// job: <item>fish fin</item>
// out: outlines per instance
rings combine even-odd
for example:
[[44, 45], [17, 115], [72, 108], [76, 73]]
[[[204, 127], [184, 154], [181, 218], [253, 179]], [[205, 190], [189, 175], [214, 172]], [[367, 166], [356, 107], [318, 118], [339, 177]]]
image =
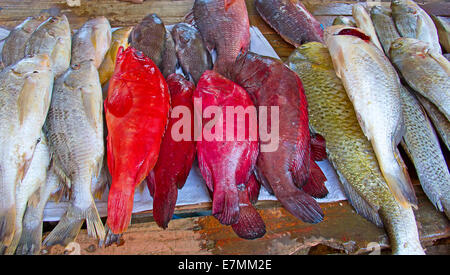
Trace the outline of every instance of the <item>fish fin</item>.
[[115, 234], [120, 234], [124, 232], [128, 227], [131, 221], [132, 212], [133, 208], [134, 196], [134, 188], [132, 191], [122, 190], [114, 190], [112, 187], [109, 192], [108, 201], [108, 211], [107, 224], [111, 231]]
[[230, 182], [228, 179], [224, 179], [220, 180], [215, 179], [212, 203], [212, 214], [220, 223], [225, 225], [229, 225], [233, 224], [237, 222], [239, 218], [239, 201], [237, 188], [234, 182]]
[[319, 205], [310, 195], [294, 186], [290, 186], [290, 187], [282, 193], [275, 193], [275, 195], [279, 200], [284, 207], [288, 211], [297, 218], [305, 222], [314, 224], [322, 221], [324, 216], [323, 212]]
[[15, 252], [16, 255], [36, 255], [40, 253], [41, 247], [43, 227], [43, 222], [37, 222], [34, 227], [28, 227], [24, 226], [20, 239]]
[[311, 152], [313, 160], [318, 161], [319, 161], [323, 160], [327, 158], [326, 147], [326, 143], [324, 137], [319, 134], [315, 134], [311, 135]]
[[240, 237], [246, 239], [254, 239], [259, 238], [265, 235], [266, 231], [265, 224], [260, 215], [256, 210], [251, 203], [249, 199], [249, 195], [247, 191], [246, 187], [238, 188], [239, 198], [239, 207], [240, 205], [239, 218], [237, 223], [231, 225], [234, 232]]
[[[30, 117], [34, 116], [36, 109], [36, 100], [43, 99], [45, 100], [49, 98], [49, 96], [40, 97], [38, 98], [35, 92], [37, 84], [37, 79], [30, 77], [26, 77], [24, 83], [17, 100], [18, 112], [18, 117], [21, 126]], [[44, 110], [48, 110], [48, 105], [51, 103], [47, 100]]]
[[119, 246], [123, 244], [122, 234], [114, 234], [108, 226], [106, 224], [105, 228], [106, 232], [106, 235], [104, 239], [100, 239], [99, 242], [98, 246], [101, 247], [107, 247], [115, 243]]
[[315, 162], [315, 161], [311, 159], [310, 164], [310, 176], [305, 185], [302, 187], [303, 191], [316, 198], [321, 198], [325, 197], [328, 193], [328, 191], [324, 183], [328, 180], [327, 179], [320, 168]]
[[97, 238], [101, 239], [105, 238], [105, 231], [93, 199], [92, 197], [91, 205], [86, 209], [81, 209], [71, 204], [68, 208], [66, 212], [57, 225], [44, 240], [43, 245], [49, 247], [58, 244], [65, 246], [69, 243], [75, 240], [80, 230], [84, 220], [86, 220], [88, 235]]
[[248, 194], [249, 199], [252, 204], [256, 204], [256, 203], [258, 200], [260, 189], [260, 183], [258, 182], [254, 173], [252, 173], [246, 186]]
[[16, 212], [16, 208], [14, 206], [8, 209], [1, 209], [0, 212], [0, 247], [4, 247], [6, 249], [11, 243], [14, 235], [15, 227]]
[[255, 179], [269, 192], [269, 194], [274, 195], [274, 192], [270, 185], [268, 181], [265, 177], [260, 171], [257, 167], [254, 174], [255, 175]]
[[[101, 86], [98, 81], [98, 85], [97, 89], [89, 90], [89, 91], [82, 88], [80, 92], [83, 104], [83, 109], [91, 125], [96, 132], [98, 136], [103, 136], [103, 125], [102, 127], [103, 119], [102, 96]], [[92, 64], [91, 62], [91, 66], [95, 66]], [[102, 163], [100, 160], [100, 164]]]
[[379, 205], [375, 205], [371, 204], [364, 199], [348, 182], [344, 176], [337, 170], [336, 171], [342, 185], [346, 196], [350, 203], [354, 208], [358, 214], [375, 224], [378, 227], [382, 228], [383, 224], [382, 220], [379, 214]]
[[159, 182], [155, 185], [153, 205], [153, 216], [156, 222], [161, 228], [166, 229], [173, 215], [175, 208], [178, 195], [178, 190], [176, 184], [169, 182]]
[[149, 191], [152, 198], [154, 198], [155, 184], [155, 177], [154, 170], [151, 170], [148, 175], [146, 179], [147, 186]]
[[210, 169], [209, 168], [207, 163], [204, 159], [203, 154], [199, 153], [198, 155], [197, 153], [198, 166], [201, 172], [203, 179], [204, 179], [207, 186], [210, 191], [214, 191], [214, 188], [212, 178], [212, 174]]
[[437, 52], [430, 49], [428, 52], [429, 56], [435, 60], [439, 65], [439, 66], [443, 68], [444, 72], [445, 70], [450, 76], [450, 67], [449, 62], [442, 54], [438, 53]]

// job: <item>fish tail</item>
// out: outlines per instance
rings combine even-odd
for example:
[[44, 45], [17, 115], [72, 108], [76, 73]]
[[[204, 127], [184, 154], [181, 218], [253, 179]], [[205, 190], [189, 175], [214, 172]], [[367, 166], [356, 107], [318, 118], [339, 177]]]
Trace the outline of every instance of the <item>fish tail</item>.
[[113, 188], [109, 191], [108, 204], [108, 211], [107, 224], [112, 232], [112, 233], [117, 234], [123, 233], [128, 227], [130, 223], [132, 214], [133, 207], [134, 193], [134, 187], [131, 191], [125, 190], [117, 190]]
[[0, 247], [4, 247], [4, 249], [10, 245], [13, 239], [15, 229], [16, 209], [14, 206], [13, 207], [6, 209], [1, 209], [0, 212]]
[[246, 188], [242, 188], [242, 190], [239, 190], [239, 202], [240, 208], [239, 217], [238, 222], [232, 225], [233, 231], [240, 237], [246, 239], [254, 239], [259, 238], [265, 235], [266, 231], [265, 224], [260, 215], [256, 210], [251, 203], [249, 199], [249, 195]]
[[310, 164], [310, 176], [305, 185], [302, 187], [303, 191], [316, 198], [321, 198], [325, 197], [328, 193], [328, 191], [324, 183], [328, 180], [327, 179], [320, 168], [315, 162], [312, 158]]
[[302, 221], [314, 224], [322, 221], [324, 216], [323, 212], [318, 203], [308, 194], [302, 191], [293, 186], [288, 189], [281, 194], [275, 194], [280, 201], [283, 206], [293, 215]]
[[106, 234], [106, 235], [104, 239], [100, 239], [99, 242], [99, 247], [107, 247], [115, 243], [119, 246], [122, 242], [122, 234], [114, 234], [108, 226], [108, 225], [105, 226]]
[[52, 246], [58, 244], [66, 246], [69, 243], [75, 240], [85, 219], [86, 221], [88, 235], [96, 238], [103, 239], [105, 236], [105, 230], [94, 202], [93, 197], [90, 206], [86, 209], [79, 208], [73, 204], [69, 205], [68, 209], [57, 225], [46, 238], [44, 241], [44, 246]]
[[260, 189], [260, 183], [258, 182], [254, 173], [252, 173], [247, 184], [247, 190], [249, 199], [252, 204], [255, 204], [258, 200]]
[[159, 182], [155, 187], [154, 197], [153, 204], [153, 216], [156, 222], [161, 228], [166, 229], [173, 215], [178, 195], [178, 191], [176, 183], [168, 182]]
[[[18, 255], [36, 255], [40, 253], [41, 247], [43, 227], [43, 222], [35, 222], [31, 225], [24, 224], [23, 230], [18, 244], [15, 253]], [[27, 208], [27, 213], [29, 210]], [[39, 220], [42, 221], [42, 219]]]
[[220, 224], [229, 225], [233, 224], [237, 222], [239, 218], [239, 200], [237, 192], [237, 188], [234, 182], [222, 182], [224, 183], [214, 184], [212, 213], [215, 218], [219, 220]]

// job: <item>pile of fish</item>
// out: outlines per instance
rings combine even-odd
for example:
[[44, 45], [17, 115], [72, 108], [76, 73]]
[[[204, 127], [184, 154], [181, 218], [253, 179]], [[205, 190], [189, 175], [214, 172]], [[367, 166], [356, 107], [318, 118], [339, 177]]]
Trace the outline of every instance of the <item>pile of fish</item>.
[[[255, 0], [256, 11], [285, 41], [297, 47], [286, 62], [250, 52], [250, 35], [247, 8], [244, 0], [195, 0], [192, 10], [182, 22], [168, 28], [157, 14], [148, 14], [135, 26], [112, 31], [107, 18], [100, 17], [89, 20], [72, 35], [68, 19], [63, 15], [42, 14], [27, 19], [11, 31], [5, 39], [1, 54], [0, 97], [0, 254], [39, 254], [41, 246], [66, 245], [75, 240], [84, 221], [90, 236], [99, 239], [101, 245], [109, 245], [119, 240], [130, 224], [135, 193], [146, 183], [153, 200], [153, 217], [162, 229], [167, 228], [175, 210], [179, 189], [183, 188], [195, 159], [212, 198], [212, 214], [222, 225], [230, 225], [239, 238], [250, 239], [264, 237], [266, 230], [263, 219], [255, 208], [261, 185], [277, 198], [286, 210], [304, 222], [319, 223], [325, 216], [316, 199], [327, 196], [326, 178], [316, 162], [328, 158], [335, 168], [349, 200], [357, 212], [378, 226], [386, 229], [394, 254], [423, 254], [413, 210], [419, 206], [407, 169], [397, 147], [401, 145], [413, 162], [424, 191], [436, 207], [450, 218], [450, 176], [439, 139], [449, 148], [450, 110], [450, 62], [443, 56], [440, 44], [449, 52], [449, 24], [442, 18], [429, 16], [412, 0], [392, 0], [391, 9], [375, 5], [370, 11], [360, 4], [353, 5], [353, 18], [339, 17], [327, 29], [297, 0]], [[42, 223], [46, 201], [68, 199], [69, 206], [57, 225], [42, 243]], [[103, 194], [108, 188], [108, 204], [106, 226], [101, 220], [94, 201]], [[234, 110], [244, 110], [242, 116]]]

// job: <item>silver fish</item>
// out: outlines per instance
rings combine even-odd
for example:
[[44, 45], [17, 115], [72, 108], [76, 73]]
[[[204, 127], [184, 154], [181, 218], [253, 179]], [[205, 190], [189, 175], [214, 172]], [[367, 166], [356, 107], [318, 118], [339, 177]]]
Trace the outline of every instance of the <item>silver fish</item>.
[[388, 55], [391, 44], [400, 36], [395, 26], [390, 9], [386, 8], [382, 6], [375, 6], [370, 10], [370, 15], [378, 37], [381, 44], [386, 55]]
[[353, 5], [352, 10], [352, 15], [356, 23], [356, 26], [360, 29], [366, 34], [370, 36], [371, 42], [375, 44], [378, 48], [382, 50], [383, 49], [378, 38], [373, 24], [370, 16], [366, 9], [362, 4], [357, 3]]

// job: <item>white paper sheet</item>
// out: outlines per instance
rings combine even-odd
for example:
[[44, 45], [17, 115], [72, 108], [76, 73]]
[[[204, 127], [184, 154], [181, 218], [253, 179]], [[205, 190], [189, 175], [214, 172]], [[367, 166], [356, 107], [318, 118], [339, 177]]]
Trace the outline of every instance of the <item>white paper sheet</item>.
[[[178, 191], [178, 195], [177, 206], [197, 204], [211, 201], [208, 191], [198, 168], [197, 163], [194, 163], [184, 187]], [[324, 198], [316, 200], [320, 203], [331, 202], [346, 200], [343, 190], [339, 182], [335, 171], [327, 160], [317, 162], [327, 178], [326, 187], [330, 193]], [[250, 29], [251, 39], [250, 51], [263, 55], [280, 59], [274, 50], [257, 27], [252, 26]], [[134, 200], [133, 213], [152, 210], [153, 202], [146, 185], [143, 192], [136, 191]], [[47, 205], [44, 212], [44, 221], [57, 221], [64, 214], [67, 207], [67, 202], [54, 203], [50, 201]], [[101, 200], [95, 202], [101, 216], [104, 217], [107, 215], [107, 190]], [[277, 200], [275, 196], [270, 195], [266, 189], [262, 187], [258, 200]]]

